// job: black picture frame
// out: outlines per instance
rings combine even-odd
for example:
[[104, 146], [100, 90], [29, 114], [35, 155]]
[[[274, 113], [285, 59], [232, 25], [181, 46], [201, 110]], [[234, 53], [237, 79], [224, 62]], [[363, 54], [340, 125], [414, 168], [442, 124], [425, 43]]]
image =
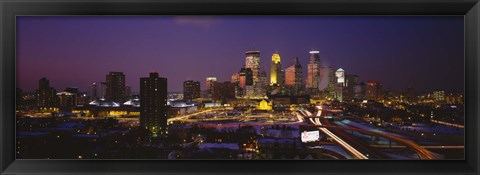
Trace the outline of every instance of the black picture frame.
[[[340, 174], [479, 174], [480, 168], [479, 159], [480, 155], [479, 135], [479, 95], [480, 23], [480, 5], [479, 0], [328, 0], [208, 0], [201, 1], [189, 0], [107, 0], [101, 1], [79, 0], [0, 0], [1, 21], [0, 26], [0, 51], [1, 55], [0, 66], [0, 174], [183, 174]], [[174, 161], [170, 160], [15, 160], [15, 44], [15, 19], [16, 15], [465, 15], [465, 77], [466, 131], [465, 160], [431, 160], [412, 161], [396, 160], [388, 161], [374, 160], [362, 161], [356, 160], [334, 161], [310, 161], [288, 160], [254, 161], [241, 161], [211, 160], [207, 161], [189, 160]]]

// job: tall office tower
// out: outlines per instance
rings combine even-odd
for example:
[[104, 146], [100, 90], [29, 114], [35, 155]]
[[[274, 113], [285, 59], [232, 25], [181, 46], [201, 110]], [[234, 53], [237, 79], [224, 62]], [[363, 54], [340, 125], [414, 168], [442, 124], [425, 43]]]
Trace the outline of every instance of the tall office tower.
[[246, 53], [245, 68], [249, 68], [252, 70], [253, 78], [253, 83], [255, 84], [259, 82], [260, 66], [260, 51], [247, 51]]
[[377, 100], [377, 101], [382, 99], [382, 84], [376, 81], [371, 80], [366, 82], [365, 93], [365, 98], [368, 100]]
[[254, 84], [255, 93], [254, 97], [257, 98], [263, 98], [266, 94], [268, 86], [268, 84], [267, 75], [265, 71], [261, 71], [260, 76], [259, 74], [259, 78], [260, 82], [255, 85]]
[[343, 91], [346, 84], [345, 73], [345, 71], [341, 68], [339, 68], [335, 73], [335, 74], [337, 81], [336, 92], [335, 90], [336, 95], [335, 95], [337, 100], [339, 101], [343, 101]]
[[253, 85], [253, 74], [251, 69], [249, 68], [241, 68], [240, 72], [238, 73], [240, 74], [239, 83], [240, 88], [246, 88], [244, 87], [249, 86]]
[[232, 74], [231, 79], [231, 83], [235, 83], [233, 84], [238, 85], [240, 81], [240, 73], [238, 72], [236, 72]]
[[183, 86], [183, 99], [186, 100], [190, 100], [198, 98], [200, 98], [200, 83], [199, 81], [187, 80], [188, 81], [184, 81]]
[[49, 80], [45, 78], [41, 78], [39, 81], [39, 87], [37, 90], [37, 105], [40, 109], [45, 108], [51, 108], [56, 106], [56, 90], [52, 87], [50, 87]]
[[306, 87], [312, 91], [313, 92], [317, 91], [319, 89], [320, 77], [320, 62], [319, 51], [310, 51], [310, 59], [308, 65], [308, 73]]
[[289, 67], [285, 70], [285, 86], [288, 86], [293, 93], [294, 94], [296, 95], [299, 94], [302, 89], [302, 79], [303, 77], [302, 72], [302, 68], [299, 62], [298, 58], [299, 57], [295, 58], [295, 64]]
[[331, 99], [335, 98], [335, 94], [337, 82], [336, 83], [335, 71], [332, 67], [328, 66], [326, 67], [321, 67], [320, 72], [320, 78], [321, 76], [320, 83], [320, 90], [323, 90], [324, 94], [325, 97]]
[[351, 100], [355, 98], [355, 89], [358, 84], [359, 86], [359, 79], [358, 75], [346, 75], [346, 85], [344, 91], [344, 99], [349, 100]]
[[[81, 94], [78, 88], [76, 87], [68, 87], [63, 91], [65, 92], [73, 94], [73, 97], [72, 97], [74, 102], [73, 103], [74, 106], [80, 105], [79, 102]], [[60, 93], [62, 93], [61, 91]]]
[[58, 96], [59, 102], [59, 110], [62, 112], [70, 113], [77, 104], [77, 94], [72, 93], [65, 91], [64, 92], [60, 92], [56, 94]]
[[364, 98], [365, 90], [365, 83], [361, 82], [357, 84], [354, 87], [354, 98], [358, 100], [359, 100]]
[[121, 72], [110, 72], [110, 73], [106, 75], [106, 99], [109, 100], [116, 102], [121, 102], [125, 101], [125, 75]]
[[98, 87], [96, 82], [92, 83], [92, 97], [93, 99], [97, 99], [98, 97]]
[[265, 71], [261, 71], [259, 78], [260, 80], [260, 85], [263, 89], [267, 88], [268, 84], [267, 75]]
[[337, 80], [337, 84], [342, 84], [340, 85], [345, 86], [346, 82], [345, 75], [345, 71], [341, 68], [339, 68], [335, 73], [336, 78]]
[[208, 91], [212, 89], [213, 85], [213, 83], [217, 81], [217, 78], [215, 77], [207, 77], [206, 80], [205, 87], [206, 85], [206, 90]]
[[167, 105], [167, 78], [159, 77], [158, 73], [152, 72], [148, 77], [140, 78], [140, 126], [150, 131], [154, 137], [160, 136], [161, 137], [167, 137], [167, 114], [168, 110]]
[[105, 99], [106, 98], [107, 86], [106, 82], [100, 82], [100, 97], [101, 99]]
[[126, 100], [130, 98], [132, 94], [132, 91], [130, 86], [128, 85], [126, 85], [125, 88], [125, 98]]
[[272, 56], [272, 60], [270, 70], [270, 85], [272, 86], [281, 85], [282, 79], [281, 70], [282, 72], [281, 60], [280, 56], [278, 53], [274, 53]]

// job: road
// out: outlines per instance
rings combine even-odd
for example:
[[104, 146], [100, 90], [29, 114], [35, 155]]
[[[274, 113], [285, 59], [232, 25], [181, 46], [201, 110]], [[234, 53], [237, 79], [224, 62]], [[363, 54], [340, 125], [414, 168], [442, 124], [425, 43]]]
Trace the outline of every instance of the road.
[[[365, 155], [363, 154], [352, 146], [343, 140], [335, 134], [328, 129], [323, 127], [319, 127], [319, 130], [323, 132], [323, 133], [327, 135], [346, 150], [353, 156], [357, 159], [370, 159]], [[320, 120], [320, 118], [309, 118], [309, 121], [318, 126], [322, 126], [322, 124]], [[316, 115], [318, 117], [320, 117], [322, 113], [322, 111], [320, 108]], [[311, 117], [312, 116], [310, 112], [307, 111], [307, 117]]]
[[[320, 118], [322, 118], [322, 107], [320, 106], [316, 106], [318, 111], [314, 118], [309, 118], [310, 121], [316, 126], [320, 126], [324, 128], [329, 128], [333, 129], [336, 128], [344, 131], [346, 130], [350, 130], [355, 131], [366, 134], [371, 135], [382, 137], [383, 137], [404, 145], [416, 151], [421, 156], [426, 159], [437, 159], [437, 157], [435, 156], [429, 151], [427, 149], [420, 146], [409, 140], [378, 132], [365, 130], [358, 128], [343, 127], [330, 125], [329, 126], [325, 125], [322, 125]], [[307, 116], [310, 117], [312, 116]], [[314, 120], [313, 122], [311, 121]]]

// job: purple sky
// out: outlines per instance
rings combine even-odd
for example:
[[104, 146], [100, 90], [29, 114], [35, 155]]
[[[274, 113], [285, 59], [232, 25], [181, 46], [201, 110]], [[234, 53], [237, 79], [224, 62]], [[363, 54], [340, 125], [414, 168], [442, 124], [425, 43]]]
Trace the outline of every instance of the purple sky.
[[464, 91], [464, 16], [278, 16], [219, 16], [215, 17], [163, 16], [80, 16], [60, 17], [22, 16], [17, 18], [17, 82], [19, 87], [26, 91], [37, 89], [39, 78], [46, 77], [58, 91], [71, 86], [79, 87], [81, 91], [90, 91], [92, 82], [105, 81], [105, 75], [112, 71], [123, 71], [126, 75], [126, 81], [136, 93], [139, 88], [139, 78], [148, 76], [149, 72], [156, 71], [162, 76], [168, 78], [169, 91], [181, 91], [183, 81], [190, 79], [200, 81], [203, 89], [205, 78], [209, 76], [216, 76], [221, 81], [229, 81], [232, 73], [240, 70], [245, 61], [245, 51], [252, 49], [261, 50], [261, 67], [269, 74], [271, 56], [276, 50], [280, 54], [283, 68], [290, 66], [297, 55], [300, 59], [305, 75], [310, 49], [319, 50], [322, 64], [344, 69], [347, 74], [358, 74], [361, 80], [377, 80], [383, 82], [384, 87], [396, 90], [404, 90], [411, 84], [415, 90], [428, 90], [441, 89], [457, 91]]

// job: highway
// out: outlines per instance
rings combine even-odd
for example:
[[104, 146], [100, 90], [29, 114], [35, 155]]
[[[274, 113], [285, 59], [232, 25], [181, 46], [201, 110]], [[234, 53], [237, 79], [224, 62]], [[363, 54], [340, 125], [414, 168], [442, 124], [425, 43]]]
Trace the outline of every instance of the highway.
[[[329, 125], [329, 126], [322, 124], [320, 119], [320, 118], [324, 118], [322, 116], [322, 107], [320, 106], [315, 107], [318, 111], [315, 117], [308, 115], [309, 119], [315, 126], [319, 126], [323, 128], [338, 129], [343, 131], [347, 130], [356, 131], [362, 133], [386, 138], [401, 144], [405, 145], [405, 146], [414, 150], [425, 159], [437, 159], [437, 157], [435, 156], [429, 151], [425, 148], [420, 146], [409, 140], [382, 133], [355, 128], [337, 126]], [[322, 120], [322, 121], [326, 121], [327, 120]]]
[[[336, 142], [346, 150], [353, 156], [358, 159], [370, 159], [349, 144], [333, 133], [328, 129], [327, 128], [319, 127], [319, 130], [326, 134], [327, 135], [331, 138], [335, 140], [335, 142]], [[322, 123], [321, 123], [319, 118], [314, 118], [316, 119], [310, 118], [309, 117], [310, 122], [311, 122], [316, 125], [321, 126], [322, 126]], [[317, 116], [321, 116], [322, 110], [320, 109], [317, 113], [316, 117]], [[307, 111], [309, 115], [307, 116], [311, 116], [311, 113]]]
[[[431, 152], [427, 150], [429, 147], [420, 146], [409, 140], [378, 132], [353, 127], [337, 126], [332, 124], [322, 116], [322, 107], [317, 107], [318, 112], [316, 112], [315, 116], [310, 112], [305, 110], [296, 112], [296, 121], [286, 122], [265, 122], [251, 123], [238, 122], [218, 124], [219, 123], [202, 123], [197, 126], [207, 128], [229, 128], [243, 126], [260, 126], [283, 125], [299, 125], [308, 126], [310, 125], [318, 127], [318, 129], [332, 139], [342, 147], [351, 155], [356, 159], [367, 159], [371, 158], [382, 159], [387, 157], [373, 149], [383, 147], [381, 146], [371, 146], [352, 136], [345, 133], [344, 131], [355, 131], [360, 133], [382, 137], [389, 139], [403, 145], [407, 148], [413, 149], [415, 151], [424, 159], [437, 159]], [[188, 120], [188, 118], [192, 116], [215, 111], [220, 110], [225, 110], [225, 108], [217, 108], [203, 111], [192, 114], [172, 118], [168, 119], [168, 122], [183, 120], [182, 121]], [[304, 123], [308, 120], [311, 124]]]

